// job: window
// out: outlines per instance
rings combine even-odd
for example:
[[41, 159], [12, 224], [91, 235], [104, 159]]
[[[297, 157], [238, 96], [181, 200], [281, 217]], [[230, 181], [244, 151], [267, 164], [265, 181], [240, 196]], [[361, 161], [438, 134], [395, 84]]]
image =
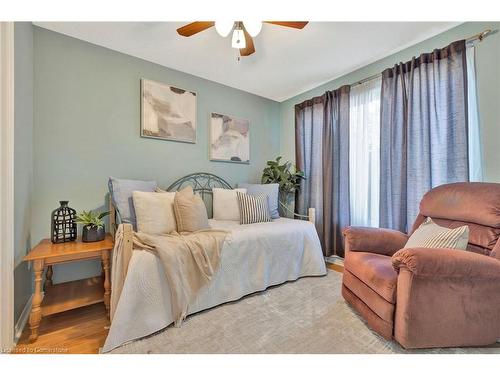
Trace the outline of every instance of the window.
[[[350, 212], [352, 225], [379, 227], [380, 147], [380, 116], [381, 78], [379, 77], [351, 87], [350, 94], [349, 172]], [[474, 45], [469, 45], [466, 52], [467, 62], [467, 74], [468, 122], [469, 154], [469, 181], [483, 181], [481, 134], [477, 100], [475, 61], [474, 56]]]
[[349, 137], [350, 211], [352, 225], [378, 227], [379, 223], [379, 196], [380, 174], [380, 111], [381, 77], [351, 87], [350, 95], [350, 132]]

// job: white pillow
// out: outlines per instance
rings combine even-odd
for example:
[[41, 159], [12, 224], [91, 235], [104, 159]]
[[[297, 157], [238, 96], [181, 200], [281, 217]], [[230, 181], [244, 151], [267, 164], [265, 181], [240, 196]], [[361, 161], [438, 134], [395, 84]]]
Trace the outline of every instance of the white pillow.
[[237, 221], [239, 222], [240, 218], [238, 201], [236, 192], [246, 193], [248, 189], [242, 188], [234, 189], [212, 188], [213, 198], [213, 219], [218, 220], [226, 220]]
[[175, 192], [146, 192], [134, 191], [132, 195], [137, 221], [137, 231], [149, 234], [166, 234], [177, 230], [173, 204], [174, 204]]

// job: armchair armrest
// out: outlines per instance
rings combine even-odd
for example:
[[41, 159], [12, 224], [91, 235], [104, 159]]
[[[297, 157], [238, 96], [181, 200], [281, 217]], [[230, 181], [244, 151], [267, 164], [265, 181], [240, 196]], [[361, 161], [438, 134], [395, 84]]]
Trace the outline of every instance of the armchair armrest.
[[345, 248], [346, 252], [351, 251], [371, 252], [390, 256], [400, 249], [404, 247], [408, 239], [407, 235], [401, 232], [395, 230], [379, 228], [361, 227], [348, 227], [343, 230], [343, 234], [345, 238]]
[[453, 347], [464, 346], [485, 346], [495, 343], [500, 336], [500, 324], [497, 318], [500, 313], [500, 292], [498, 288], [500, 277], [500, 261], [492, 257], [462, 250], [438, 248], [408, 248], [397, 251], [392, 258], [393, 267], [398, 271], [397, 286], [397, 305], [394, 321], [394, 337], [405, 348]]
[[437, 248], [409, 248], [399, 250], [392, 256], [392, 262], [394, 267], [398, 272], [401, 268], [405, 268], [415, 275], [423, 277], [441, 278], [488, 279], [495, 279], [500, 280], [500, 261], [492, 257], [471, 252], [453, 249]]

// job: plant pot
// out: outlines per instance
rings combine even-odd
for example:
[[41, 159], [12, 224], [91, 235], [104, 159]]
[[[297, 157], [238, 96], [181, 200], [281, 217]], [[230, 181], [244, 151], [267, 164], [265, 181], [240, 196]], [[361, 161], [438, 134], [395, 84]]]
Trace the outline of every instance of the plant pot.
[[82, 229], [82, 241], [85, 242], [95, 242], [104, 240], [105, 236], [105, 230], [104, 226], [100, 227], [92, 226], [84, 226]]
[[279, 199], [282, 205], [283, 204], [288, 210], [289, 211], [285, 210], [280, 204], [279, 211], [280, 209], [280, 216], [284, 217], [293, 218], [294, 206], [294, 201], [295, 195], [292, 193], [284, 192], [280, 190], [279, 195]]

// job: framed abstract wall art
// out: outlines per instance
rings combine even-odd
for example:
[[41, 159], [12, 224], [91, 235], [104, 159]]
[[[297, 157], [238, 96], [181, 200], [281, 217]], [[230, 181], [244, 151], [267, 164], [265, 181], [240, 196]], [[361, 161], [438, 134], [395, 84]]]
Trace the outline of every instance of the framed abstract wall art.
[[141, 137], [192, 143], [196, 143], [197, 124], [196, 123], [196, 103], [197, 97], [196, 93], [188, 90], [165, 84], [145, 79], [141, 79]]

